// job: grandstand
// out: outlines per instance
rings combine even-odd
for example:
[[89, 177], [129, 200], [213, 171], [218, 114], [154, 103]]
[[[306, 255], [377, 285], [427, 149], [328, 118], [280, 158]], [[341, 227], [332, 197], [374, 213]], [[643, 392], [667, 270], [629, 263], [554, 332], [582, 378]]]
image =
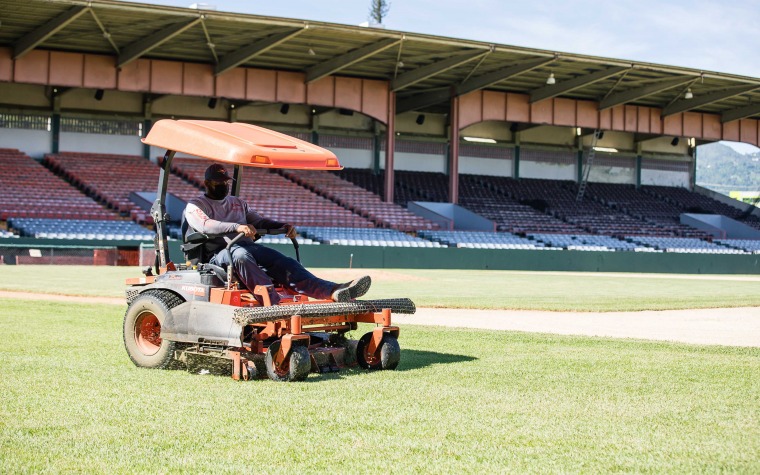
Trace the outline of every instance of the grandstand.
[[8, 226], [18, 231], [20, 236], [51, 239], [81, 239], [111, 241], [116, 240], [137, 240], [152, 241], [154, 234], [147, 229], [131, 221], [115, 221], [70, 219], [10, 218], [8, 222]]
[[480, 249], [524, 249], [535, 250], [550, 249], [542, 243], [535, 242], [507, 232], [492, 233], [488, 232], [456, 231], [421, 231], [420, 236], [445, 245], [450, 247]]
[[298, 170], [283, 170], [282, 174], [293, 181], [321, 195], [372, 221], [378, 227], [384, 227], [411, 232], [427, 229], [437, 229], [438, 225], [408, 211], [404, 208], [396, 204], [383, 201], [378, 195], [355, 185], [332, 174], [314, 171]]
[[118, 219], [118, 215], [101, 206], [45, 168], [41, 164], [17, 149], [0, 149], [0, 166], [4, 172], [0, 176], [0, 220], [5, 221], [12, 217], [113, 220]]
[[[153, 223], [149, 213], [130, 199], [130, 192], [155, 192], [155, 187], [158, 182], [160, 170], [156, 164], [138, 156], [111, 154], [99, 154], [75, 152], [65, 152], [45, 155], [45, 165], [87, 194], [120, 214], [125, 215], [142, 224]], [[198, 189], [189, 184], [180, 182], [173, 186], [172, 193], [184, 200], [188, 200], [198, 194]]]
[[[620, 60], [584, 56], [405, 33], [404, 50], [415, 51], [400, 70], [395, 32], [371, 30], [375, 43], [369, 42], [366, 28], [312, 22], [297, 38], [285, 37], [269, 45], [287, 24], [300, 30], [300, 21], [211, 12], [176, 35], [167, 34], [186, 18], [181, 8], [107, 2], [80, 7], [108, 20], [112, 30], [125, 32], [104, 49], [103, 33], [64, 1], [28, 0], [23, 11], [10, 8], [2, 22], [17, 26], [0, 34], [0, 85], [4, 99], [0, 112], [0, 188], [0, 240], [31, 245], [39, 240], [64, 245], [100, 241], [131, 250], [153, 232], [153, 222], [144, 202], [133, 201], [132, 193], [154, 193], [160, 170], [155, 161], [165, 153], [140, 142], [155, 121], [171, 117], [256, 123], [334, 150], [344, 168], [336, 173], [245, 168], [240, 194], [261, 215], [298, 226], [305, 242], [317, 245], [324, 256], [327, 249], [380, 248], [401, 256], [407, 247], [458, 261], [457, 248], [505, 253], [529, 251], [585, 251], [588, 261], [640, 255], [642, 260], [673, 254], [724, 254], [722, 264], [758, 250], [760, 239], [680, 222], [684, 213], [718, 214], [760, 230], [760, 211], [697, 188], [694, 172], [698, 144], [727, 140], [760, 144], [760, 110], [757, 80], [672, 66], [622, 67]], [[168, 189], [182, 202], [201, 193], [206, 160], [176, 156]], [[456, 220], [442, 220], [408, 205], [413, 202], [452, 203], [481, 217], [487, 231], [474, 231]], [[217, 46], [213, 61], [202, 48], [186, 47], [198, 36]], [[694, 97], [713, 97], [713, 102], [681, 100], [679, 90], [687, 84]], [[468, 62], [477, 51], [487, 52], [474, 71]], [[262, 242], [287, 245], [285, 237], [267, 236]], [[590, 166], [590, 152], [595, 144], [604, 148]], [[304, 43], [326, 45], [309, 54]], [[548, 74], [556, 78], [556, 88], [546, 88]], [[171, 237], [180, 238], [175, 214]], [[265, 43], [266, 55], [254, 49]], [[66, 40], [76, 32], [76, 45]], [[136, 22], [144, 28], [132, 35]]]
[[[496, 223], [497, 233], [438, 230], [438, 225], [401, 207], [403, 199], [445, 201], [445, 176], [441, 173], [400, 171], [395, 185], [406, 192], [397, 194], [396, 203], [384, 202], [376, 192], [378, 180], [369, 170], [346, 169], [336, 174], [310, 171], [279, 171], [245, 168], [241, 194], [259, 214], [293, 224], [301, 229], [305, 244], [395, 247], [446, 247], [484, 249], [560, 249], [603, 252], [618, 251], [725, 254], [754, 253], [758, 247], [753, 240], [725, 240], [712, 243], [709, 234], [677, 222], [681, 212], [721, 212], [742, 219], [740, 211], [715, 200], [678, 187], [649, 186], [638, 189], [626, 184], [590, 183], [586, 200], [576, 201], [577, 183], [565, 180], [533, 179], [461, 174], [460, 205]], [[152, 192], [160, 171], [154, 163], [139, 156], [72, 152], [45, 155], [42, 164], [17, 150], [4, 150], [1, 157], [16, 180], [6, 180], [5, 189], [15, 191], [17, 208], [9, 207], [10, 199], [3, 201], [7, 229], [1, 237], [33, 237], [41, 239], [152, 240], [152, 233], [146, 226], [152, 222], [146, 210], [130, 200], [130, 193], [140, 191]], [[173, 164], [171, 191], [185, 201], [201, 193], [204, 171], [210, 161], [178, 157]], [[38, 197], [34, 180], [41, 180], [49, 191], [45, 198]], [[288, 244], [287, 238], [267, 237], [263, 243]], [[177, 225], [171, 229], [171, 237], [181, 239]], [[745, 222], [752, 224], [756, 218], [752, 217]]]

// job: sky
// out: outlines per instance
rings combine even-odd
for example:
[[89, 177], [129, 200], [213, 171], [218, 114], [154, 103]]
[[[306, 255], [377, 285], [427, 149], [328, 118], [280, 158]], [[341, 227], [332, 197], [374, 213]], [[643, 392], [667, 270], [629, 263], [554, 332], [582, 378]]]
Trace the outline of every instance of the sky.
[[[692, 68], [707, 71], [760, 78], [760, 28], [756, 25], [760, 12], [760, 0], [543, 0], [527, 1], [491, 0], [390, 0], [389, 12], [383, 22], [386, 29], [489, 42], [499, 44]], [[352, 25], [368, 21], [371, 0], [204, 0], [221, 11], [311, 20]], [[137, 0], [142, 3], [187, 7], [196, 0]], [[757, 146], [749, 148], [742, 153], [758, 151]]]

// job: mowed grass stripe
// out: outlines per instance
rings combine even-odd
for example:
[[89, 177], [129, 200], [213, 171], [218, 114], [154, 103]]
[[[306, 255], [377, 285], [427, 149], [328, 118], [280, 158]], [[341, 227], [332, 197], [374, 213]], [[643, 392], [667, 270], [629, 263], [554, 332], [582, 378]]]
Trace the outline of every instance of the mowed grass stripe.
[[0, 473], [60, 471], [124, 473], [229, 472], [304, 473], [447, 473], [646, 472], [669, 473], [718, 472], [760, 473], [760, 349], [726, 348], [502, 332], [403, 327], [401, 332], [402, 360], [398, 371], [370, 373], [354, 369], [331, 375], [310, 375], [305, 383], [237, 382], [222, 376], [203, 376], [181, 371], [158, 371], [136, 368], [128, 359], [121, 341], [122, 308], [116, 306], [0, 300], [0, 395]]
[[[366, 273], [374, 277], [372, 288], [365, 298], [410, 297], [419, 307], [500, 309], [566, 311], [627, 311], [760, 306], [760, 276], [694, 276], [653, 274], [547, 273], [504, 271], [363, 269], [312, 269], [317, 275], [338, 281], [346, 280]], [[13, 290], [73, 295], [123, 297], [126, 277], [140, 277], [140, 270], [136, 268], [80, 266], [4, 266], [0, 279], [0, 290]]]

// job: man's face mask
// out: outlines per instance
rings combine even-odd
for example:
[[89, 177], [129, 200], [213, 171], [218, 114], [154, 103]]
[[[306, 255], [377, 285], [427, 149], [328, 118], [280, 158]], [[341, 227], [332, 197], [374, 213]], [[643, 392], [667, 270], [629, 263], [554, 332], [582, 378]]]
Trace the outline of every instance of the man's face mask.
[[216, 200], [220, 200], [225, 198], [229, 193], [229, 184], [226, 182], [207, 182], [207, 191], [206, 193], [209, 198]]

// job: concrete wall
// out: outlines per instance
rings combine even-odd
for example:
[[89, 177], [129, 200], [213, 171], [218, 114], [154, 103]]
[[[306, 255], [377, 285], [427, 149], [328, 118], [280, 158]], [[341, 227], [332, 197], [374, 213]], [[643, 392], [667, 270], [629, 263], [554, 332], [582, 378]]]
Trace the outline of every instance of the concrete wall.
[[338, 148], [329, 148], [338, 158], [342, 166], [349, 168], [371, 169], [373, 166], [373, 155], [371, 150], [362, 150]]
[[553, 164], [541, 162], [525, 161], [521, 160], [519, 174], [521, 178], [553, 179], [570, 180], [575, 180], [577, 176], [576, 166], [563, 164]]
[[[438, 172], [445, 173], [446, 167], [446, 162], [445, 157], [440, 155], [400, 152], [396, 151], [394, 155], [394, 169], [399, 170], [419, 171], [428, 172]], [[381, 162], [384, 169], [384, 154], [381, 154]]]
[[487, 158], [460, 156], [459, 167], [459, 173], [464, 174], [473, 174], [512, 177], [513, 160], [509, 159], [499, 159]]
[[106, 153], [132, 155], [142, 156], [143, 145], [138, 136], [114, 135], [106, 135], [83, 133], [61, 132], [60, 137], [59, 151], [64, 152], [73, 152]]
[[690, 186], [688, 173], [679, 172], [658, 170], [642, 169], [641, 178], [641, 185], [651, 185], [670, 186], [687, 188]]
[[30, 156], [34, 158], [40, 158], [45, 154], [51, 152], [52, 139], [49, 131], [38, 130], [18, 129], [0, 128], [0, 148], [9, 148], [18, 149]]
[[589, 181], [592, 182], [606, 183], [623, 184], [636, 184], [636, 176], [635, 169], [621, 167], [601, 166], [596, 166], [596, 165], [591, 168], [589, 175]]

